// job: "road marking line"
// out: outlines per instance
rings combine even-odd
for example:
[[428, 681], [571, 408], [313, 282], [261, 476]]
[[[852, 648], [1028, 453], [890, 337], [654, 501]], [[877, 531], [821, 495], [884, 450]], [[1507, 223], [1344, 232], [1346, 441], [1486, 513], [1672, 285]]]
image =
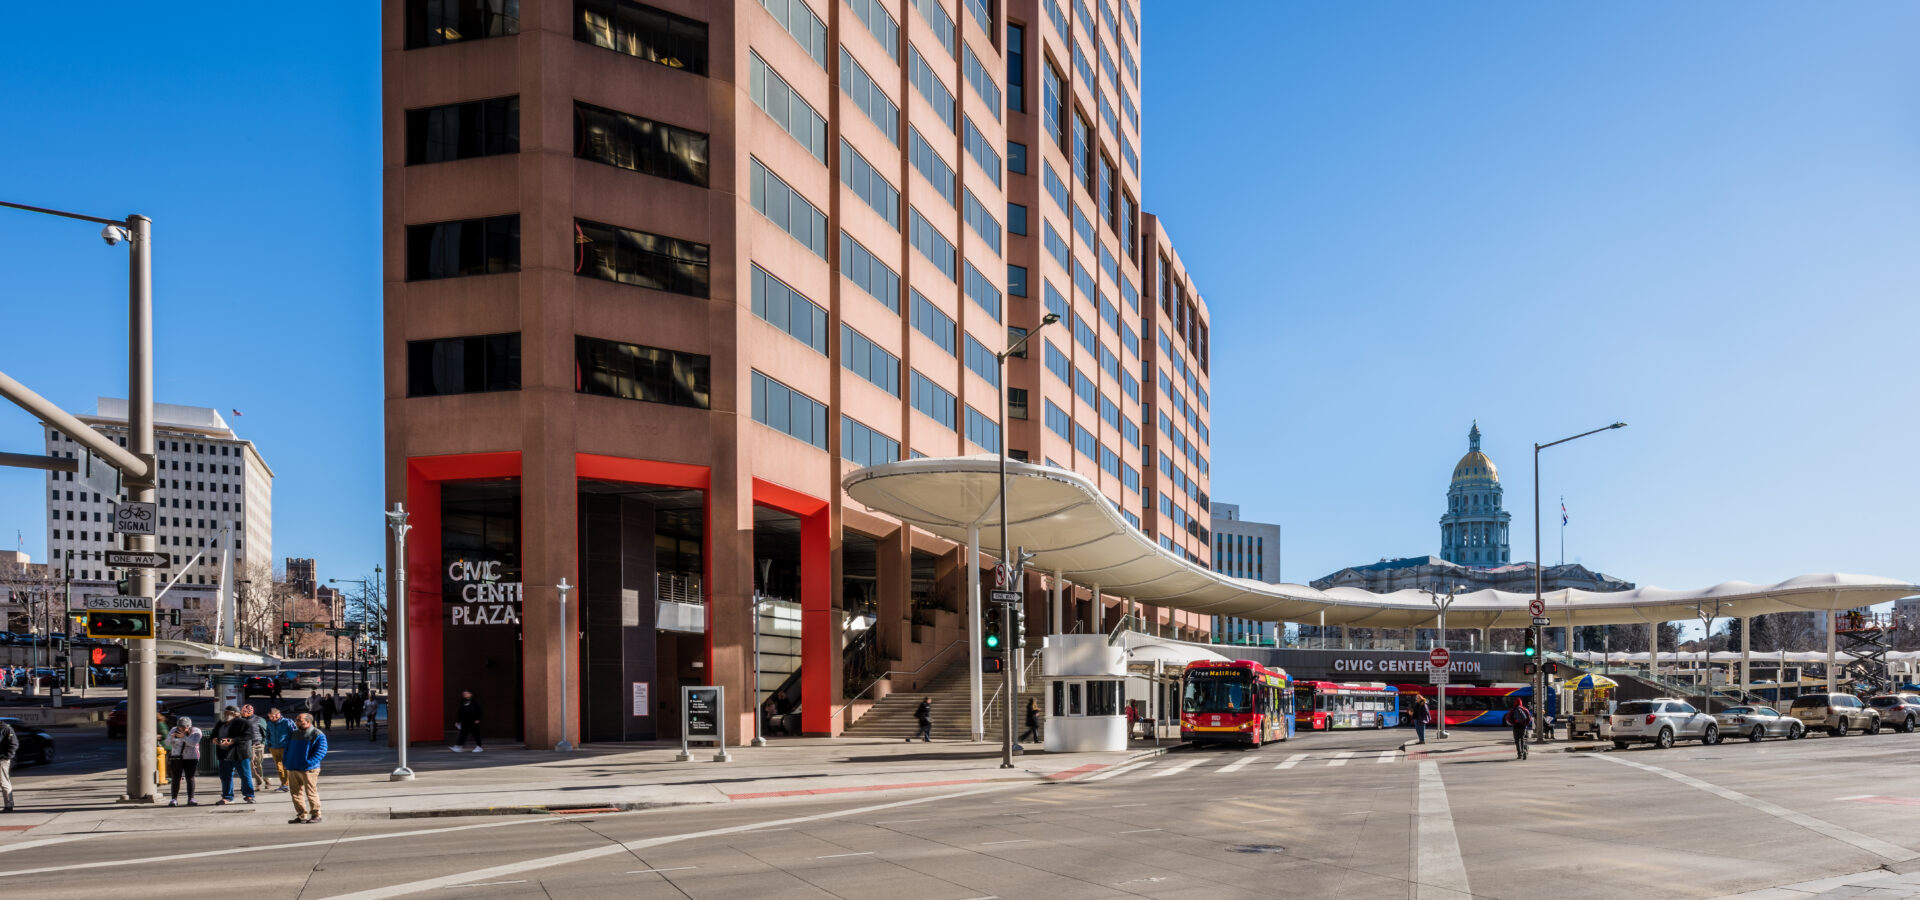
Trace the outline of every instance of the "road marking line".
[[864, 851], [860, 852], [855, 852], [818, 856], [813, 859], [822, 859], [839, 858], [869, 855], [873, 855], [878, 851]]
[[1288, 759], [1275, 766], [1275, 770], [1282, 770], [1289, 769], [1297, 765], [1300, 761], [1308, 756], [1308, 754], [1302, 753], [1291, 755]]
[[85, 832], [14, 843], [0, 845], [0, 853], [9, 852], [62, 843], [93, 838], [102, 837], [114, 832]]
[[1255, 761], [1256, 757], [1250, 755], [1230, 763], [1218, 769], [1216, 773], [1229, 773], [1245, 767]]
[[1398, 751], [1390, 750], [1381, 752], [1375, 762], [1381, 764], [1391, 763], [1396, 761]]
[[527, 880], [515, 880], [511, 881], [505, 881], [478, 883], [451, 885], [447, 886], [448, 889], [459, 888], [466, 888], [527, 883]]
[[1131, 771], [1151, 765], [1158, 760], [1150, 758], [1136, 762], [1119, 766], [1078, 780], [1078, 783], [1088, 783], [1106, 780]]
[[1158, 828], [1145, 828], [1119, 832], [1114, 833], [1117, 834], [1130, 834], [1135, 833], [1158, 832], [1163, 829]]
[[625, 873], [627, 874], [634, 874], [657, 873], [693, 869], [697, 866], [681, 866], [677, 867], [656, 868], [640, 870], [632, 870]]
[[1005, 840], [983, 842], [980, 846], [985, 846], [1005, 844], [1032, 842], [1032, 839], [1011, 839]]
[[927, 821], [928, 818], [919, 818], [883, 821], [872, 823], [877, 825], [900, 824], [923, 821]]
[[1202, 758], [1195, 758], [1172, 766], [1149, 773], [1149, 777], [1164, 777], [1182, 772], [1195, 766], [1202, 762]]
[[1471, 898], [1471, 893], [1444, 784], [1436, 762], [1424, 761], [1419, 763], [1416, 816], [1416, 846], [1414, 861], [1415, 900], [1446, 898]]
[[0, 878], [22, 875], [158, 863], [221, 856], [240, 853], [308, 847], [446, 833], [487, 828], [507, 827], [532, 824], [552, 824], [555, 820], [542, 817], [516, 818], [510, 820], [400, 832], [343, 837], [236, 848], [229, 848], [132, 859], [104, 860], [38, 868], [0, 871]]
[[1110, 808], [1122, 808], [1147, 806], [1151, 804], [1144, 803], [1137, 803], [1115, 804]]
[[[967, 798], [1008, 789], [1018, 784], [1003, 784], [962, 791], [816, 814], [602, 845], [582, 850], [550, 855], [452, 875], [425, 879], [338, 895], [330, 900], [382, 900], [463, 883], [570, 865], [615, 854], [627, 853], [690, 840], [734, 834], [780, 825], [793, 825], [840, 818], [860, 816], [917, 805]], [[224, 848], [190, 855], [194, 857], [229, 854], [235, 850]], [[382, 834], [355, 839], [386, 839], [392, 836]], [[308, 843], [327, 844], [337, 841], [317, 841]]]
[[1348, 759], [1352, 757], [1354, 753], [1350, 751], [1346, 751], [1337, 754], [1329, 760], [1327, 764], [1329, 767], [1338, 766], [1344, 766]]
[[1825, 821], [1784, 807], [1668, 769], [1624, 759], [1612, 754], [1602, 754], [1598, 758], [1653, 773], [1716, 795], [1746, 807], [1766, 813], [1897, 862], [1920, 858], [1920, 853]]

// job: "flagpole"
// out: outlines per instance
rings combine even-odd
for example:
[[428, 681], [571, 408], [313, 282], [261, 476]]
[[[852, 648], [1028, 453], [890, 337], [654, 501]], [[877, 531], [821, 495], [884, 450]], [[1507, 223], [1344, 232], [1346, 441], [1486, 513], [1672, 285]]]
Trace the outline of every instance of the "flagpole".
[[1564, 501], [1564, 495], [1560, 497], [1562, 510], [1562, 526], [1560, 536], [1560, 565], [1564, 565], [1564, 535], [1568, 517]]

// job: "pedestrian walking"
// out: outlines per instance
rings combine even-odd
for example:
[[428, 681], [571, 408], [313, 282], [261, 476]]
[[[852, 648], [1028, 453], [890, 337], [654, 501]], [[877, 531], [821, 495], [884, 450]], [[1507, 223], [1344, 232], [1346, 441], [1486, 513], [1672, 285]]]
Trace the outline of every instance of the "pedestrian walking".
[[[915, 736], [919, 737], [925, 742], [930, 742], [932, 727], [932, 704], [931, 697], [929, 696], [923, 699], [916, 709], [915, 716], [918, 723], [918, 730]], [[905, 739], [910, 742], [912, 738]]]
[[322, 698], [319, 705], [321, 716], [325, 729], [331, 730], [334, 717], [339, 708], [336, 695], [327, 695]]
[[461, 702], [456, 712], [455, 722], [459, 730], [457, 741], [450, 749], [456, 752], [464, 752], [467, 739], [471, 737], [474, 743], [472, 752], [483, 752], [481, 737], [478, 727], [482, 719], [482, 708], [480, 703], [470, 690], [463, 690]]
[[351, 730], [358, 728], [363, 714], [365, 701], [362, 696], [356, 692], [349, 695], [345, 702], [344, 711], [346, 727]]
[[215, 805], [230, 805], [235, 797], [233, 784], [236, 774], [241, 781], [241, 795], [248, 804], [255, 802], [255, 789], [251, 769], [251, 745], [253, 729], [250, 723], [239, 715], [237, 707], [227, 706], [223, 712], [221, 721], [215, 728], [215, 745], [221, 784], [222, 799]]
[[198, 806], [195, 796], [197, 770], [201, 752], [202, 731], [194, 726], [190, 717], [180, 716], [165, 739], [165, 747], [168, 753], [169, 775], [172, 786], [168, 806], [177, 806], [182, 782], [186, 784], [187, 806]]
[[252, 729], [249, 759], [255, 784], [258, 789], [267, 789], [269, 781], [269, 771], [266, 766], [267, 755], [267, 722], [257, 715], [253, 706], [249, 703], [242, 705], [240, 713]]
[[1039, 706], [1036, 699], [1028, 698], [1025, 714], [1025, 730], [1020, 737], [1020, 741], [1034, 740], [1038, 742], [1041, 718]]
[[10, 776], [10, 771], [13, 761], [17, 757], [20, 745], [19, 737], [8, 723], [0, 720], [0, 813], [9, 813], [14, 810], [15, 798]]
[[287, 770], [284, 766], [285, 750], [289, 736], [294, 729], [294, 722], [277, 707], [269, 710], [266, 726], [266, 740], [267, 750], [273, 761], [280, 783], [274, 792], [288, 792]]
[[1525, 760], [1528, 754], [1527, 731], [1532, 725], [1533, 715], [1521, 698], [1516, 697], [1512, 701], [1512, 705], [1503, 718], [1503, 722], [1511, 728], [1518, 759]]
[[322, 762], [328, 750], [328, 743], [325, 733], [314, 726], [311, 714], [303, 712], [297, 716], [294, 730], [289, 736], [286, 759], [287, 770], [292, 782], [291, 798], [295, 814], [288, 824], [318, 823], [322, 821], [318, 784]]
[[367, 703], [366, 718], [370, 742], [377, 742], [379, 722], [385, 703], [384, 698], [377, 696], [370, 696]]
[[1411, 712], [1411, 716], [1417, 739], [1416, 744], [1425, 744], [1428, 720], [1430, 713], [1430, 708], [1424, 695], [1416, 694]]

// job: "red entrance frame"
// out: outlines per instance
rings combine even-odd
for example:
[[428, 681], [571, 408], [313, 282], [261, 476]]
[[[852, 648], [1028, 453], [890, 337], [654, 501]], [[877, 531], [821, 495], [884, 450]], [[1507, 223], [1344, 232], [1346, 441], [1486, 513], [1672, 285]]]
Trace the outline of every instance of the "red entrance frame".
[[407, 560], [408, 577], [401, 614], [407, 616], [408, 640], [402, 664], [406, 665], [407, 696], [398, 698], [415, 741], [438, 741], [445, 738], [443, 600], [440, 577], [442, 532], [440, 499], [442, 482], [496, 479], [522, 476], [522, 459], [518, 451], [480, 453], [408, 458], [406, 498], [409, 526]]
[[[830, 509], [826, 500], [755, 477], [752, 482], [754, 504], [792, 514], [801, 520], [800, 598], [801, 610], [801, 729], [805, 734], [834, 735], [833, 700], [837, 697], [833, 683], [832, 600]], [[751, 692], [757, 704], [758, 684]]]

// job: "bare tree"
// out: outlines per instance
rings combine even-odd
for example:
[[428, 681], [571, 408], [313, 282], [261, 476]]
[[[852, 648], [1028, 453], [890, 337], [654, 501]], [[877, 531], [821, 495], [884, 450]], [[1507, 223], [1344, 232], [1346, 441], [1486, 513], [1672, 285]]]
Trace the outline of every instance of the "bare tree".
[[0, 597], [7, 601], [4, 606], [6, 621], [0, 624], [0, 629], [24, 633], [41, 631], [50, 627], [57, 632], [61, 627], [58, 617], [63, 613], [65, 600], [62, 571], [53, 564], [24, 563], [8, 558], [0, 560]]

